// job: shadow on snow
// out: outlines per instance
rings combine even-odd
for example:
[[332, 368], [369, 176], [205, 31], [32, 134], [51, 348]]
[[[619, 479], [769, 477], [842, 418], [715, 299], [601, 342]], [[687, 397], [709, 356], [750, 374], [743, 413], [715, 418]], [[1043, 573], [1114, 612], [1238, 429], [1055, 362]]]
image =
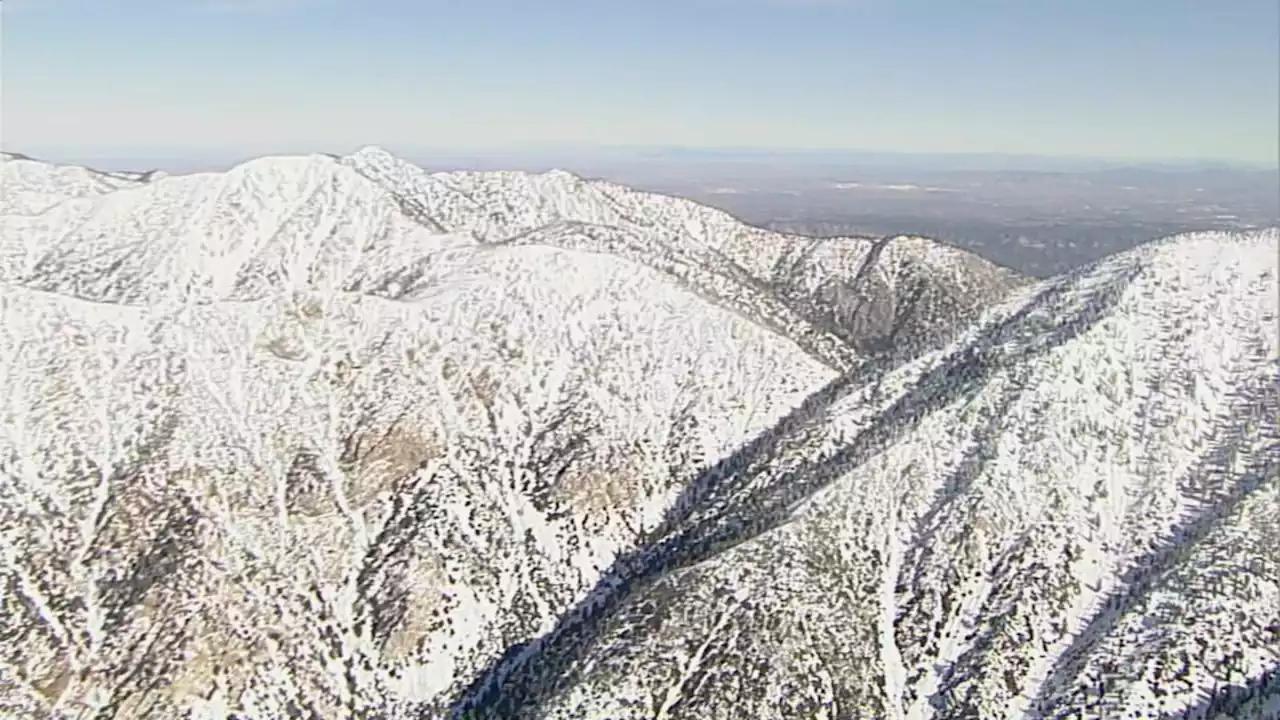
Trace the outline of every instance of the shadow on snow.
[[[839, 377], [809, 397], [773, 427], [697, 476], [672, 506], [663, 522], [631, 550], [620, 555], [585, 597], [561, 615], [553, 629], [532, 641], [512, 645], [452, 700], [446, 714], [454, 718], [513, 718], [533, 713], [556, 693], [576, 681], [580, 662], [599, 641], [603, 628], [623, 605], [673, 571], [697, 564], [785, 523], [795, 505], [850, 472], [909, 433], [927, 416], [951, 404], [973, 400], [993, 375], [1013, 369], [1078, 337], [1107, 316], [1141, 268], [1137, 264], [1109, 270], [1101, 281], [1084, 286], [1090, 271], [1085, 268], [1043, 288], [1014, 314], [987, 328], [924, 372], [891, 406], [872, 419], [851, 441], [826, 456], [805, 461], [814, 440], [821, 439], [825, 417], [835, 404], [859, 389], [874, 385], [876, 392], [889, 367], [867, 367]], [[924, 524], [964, 492], [976, 469], [951, 481], [925, 516]], [[770, 473], [790, 459], [800, 459], [792, 470]], [[423, 717], [436, 715], [423, 709]]]

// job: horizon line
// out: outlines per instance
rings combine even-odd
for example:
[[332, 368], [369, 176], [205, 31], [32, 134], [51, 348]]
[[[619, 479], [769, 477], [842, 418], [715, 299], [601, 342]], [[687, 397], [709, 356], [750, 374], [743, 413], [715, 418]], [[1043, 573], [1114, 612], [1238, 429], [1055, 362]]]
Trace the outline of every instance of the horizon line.
[[[377, 146], [403, 157], [430, 155], [457, 158], [463, 156], [493, 157], [508, 154], [512, 155], [618, 153], [642, 155], [631, 160], [696, 160], [698, 155], [740, 157], [751, 160], [754, 156], [845, 157], [975, 160], [1043, 161], [1049, 163], [1092, 164], [1135, 167], [1204, 166], [1244, 170], [1280, 170], [1280, 158], [1270, 161], [1190, 156], [1145, 157], [976, 150], [933, 151], [904, 149], [873, 149], [850, 147], [816, 147], [654, 144], [629, 143], [623, 144], [552, 142], [538, 143], [432, 146], [393, 142], [385, 143], [374, 142], [355, 144], [340, 152], [329, 149], [306, 149], [298, 147], [283, 147], [279, 150], [260, 148], [138, 148], [102, 149], [69, 147], [32, 153], [13, 148], [0, 141], [0, 152], [57, 164], [77, 164], [83, 161], [98, 160], [114, 161], [139, 160], [241, 161], [259, 157], [314, 154], [345, 155], [362, 147]], [[686, 154], [694, 157], [680, 158]]]

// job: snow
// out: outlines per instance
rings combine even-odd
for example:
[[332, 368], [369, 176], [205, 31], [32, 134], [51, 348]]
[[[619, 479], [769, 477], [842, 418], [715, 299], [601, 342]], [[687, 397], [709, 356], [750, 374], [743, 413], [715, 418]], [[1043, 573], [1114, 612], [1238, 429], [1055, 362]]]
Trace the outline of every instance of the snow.
[[1172, 237], [1034, 286], [970, 255], [921, 238], [811, 240], [749, 228], [717, 210], [564, 173], [429, 173], [374, 147], [346, 156], [263, 157], [222, 173], [111, 175], [5, 155], [0, 170], [0, 470], [0, 635], [15, 652], [0, 660], [0, 702], [11, 717], [79, 717], [96, 709], [130, 717], [449, 716], [475, 704], [494, 717], [1061, 717], [1102, 707], [1150, 718], [1200, 704], [1208, 715], [1275, 704], [1264, 683], [1280, 650], [1280, 501], [1276, 230]]
[[[55, 618], [89, 633], [82, 642], [69, 634], [43, 651], [77, 669], [130, 662], [124, 645], [104, 646], [103, 616], [117, 611], [100, 588], [142, 559], [157, 537], [145, 524], [180, 511], [205, 537], [182, 552], [199, 555], [198, 567], [155, 581], [163, 598], [197, 597], [205, 625], [236, 617], [236, 625], [205, 632], [227, 645], [252, 643], [265, 618], [283, 614], [287, 642], [250, 678], [221, 689], [270, 713], [280, 698], [256, 682], [284, 683], [307, 695], [330, 685], [294, 675], [308, 671], [312, 603], [321, 602], [344, 646], [342, 663], [383, 665], [368, 687], [401, 687], [402, 700], [431, 700], [505, 642], [540, 631], [660, 514], [673, 483], [704, 455], [719, 455], [761, 429], [832, 373], [779, 335], [703, 301], [652, 270], [628, 260], [543, 246], [479, 247], [462, 236], [432, 232], [400, 215], [395, 199], [340, 163], [318, 157], [260, 159], [223, 174], [176, 176], [106, 194], [74, 225], [38, 238], [39, 274], [8, 263], [0, 290], [0, 345], [7, 380], [0, 445], [6, 476], [6, 567], [44, 595], [81, 599], [86, 610]], [[455, 599], [445, 615], [406, 639], [412, 670], [396, 680], [360, 605], [372, 602], [359, 578], [370, 575], [374, 544], [393, 529], [407, 540], [395, 562], [411, 569], [390, 579]], [[397, 497], [421, 483], [433, 505], [424, 517], [395, 517]], [[408, 266], [423, 266], [408, 290], [384, 298], [351, 289], [381, 286]], [[140, 523], [107, 557], [94, 553], [114, 524]], [[53, 553], [64, 537], [80, 550], [53, 568], [26, 564]], [[248, 574], [260, 578], [261, 592], [225, 595], [216, 588]], [[108, 634], [126, 639], [151, 627], [138, 619]], [[463, 538], [482, 553], [458, 555], [452, 544]], [[359, 441], [380, 463], [350, 452]], [[698, 431], [686, 437], [674, 433], [690, 422]], [[64, 697], [86, 697], [74, 686]]]
[[[885, 376], [874, 405], [868, 388], [837, 401], [819, 435], [794, 450], [819, 466], [826, 446], [856, 447], [896, 407], [928, 398], [930, 373], [973, 350], [987, 358], [971, 370], [982, 378], [972, 390], [954, 387], [920, 419], [905, 414], [887, 443], [851, 457], [848, 469], [775, 527], [698, 566], [707, 584], [751, 566], [780, 579], [775, 553], [825, 558], [833, 534], [879, 558], [875, 566], [899, 579], [892, 636], [880, 638], [883, 682], [852, 649], [839, 669], [866, 714], [894, 717], [900, 701], [910, 717], [1060, 716], [1103, 705], [1123, 716], [1153, 717], [1187, 708], [1216, 687], [1274, 670], [1276, 609], [1280, 584], [1272, 537], [1258, 513], [1277, 518], [1279, 441], [1274, 424], [1257, 421], [1276, 414], [1277, 343], [1271, 326], [1277, 313], [1276, 230], [1244, 235], [1207, 234], [1173, 238], [1106, 261], [1090, 271], [1029, 288], [987, 313], [963, 339]], [[646, 596], [669, 597], [668, 580], [657, 579], [657, 587], [625, 604], [583, 664], [599, 668], [555, 706], [552, 717], [571, 717], [609, 687], [642, 688], [646, 677], [664, 675], [668, 644], [704, 633], [712, 615], [695, 589], [684, 587], [660, 613], [683, 621], [661, 623], [642, 643], [622, 639], [649, 620]], [[745, 689], [771, 678], [752, 674], [752, 680], [702, 692], [704, 716], [784, 717], [772, 700]], [[1179, 376], [1196, 377], [1200, 394], [1178, 392], [1156, 412], [1136, 388]], [[781, 650], [758, 639], [728, 664], [753, 673]], [[1159, 669], [1180, 656], [1194, 658], [1191, 686], [1170, 685]], [[796, 612], [797, 602], [781, 590], [759, 599], [772, 617]], [[775, 456], [756, 484], [787, 481], [788, 458]], [[1227, 570], [1250, 590], [1238, 596], [1203, 580]], [[1205, 468], [1219, 447], [1235, 455], [1237, 471], [1218, 474]], [[847, 638], [851, 620], [832, 613], [818, 632]], [[862, 623], [873, 625], [887, 603], [867, 595]], [[806, 581], [815, 596], [834, 578], [816, 576]], [[1243, 652], [1233, 675], [1221, 675], [1232, 652]], [[899, 557], [893, 547], [904, 532], [911, 538]], [[905, 689], [893, 668], [906, 661]], [[847, 525], [851, 507], [867, 519]], [[644, 711], [618, 711], [615, 717], [644, 717]], [[1055, 329], [1071, 337], [1049, 343]], [[992, 336], [1006, 342], [981, 350]]]

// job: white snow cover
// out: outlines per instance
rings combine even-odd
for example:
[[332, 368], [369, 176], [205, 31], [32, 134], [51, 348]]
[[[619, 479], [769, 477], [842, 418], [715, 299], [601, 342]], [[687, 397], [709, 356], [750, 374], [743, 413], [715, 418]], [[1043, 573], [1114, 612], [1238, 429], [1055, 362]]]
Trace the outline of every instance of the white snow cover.
[[[1216, 717], [1276, 717], [1280, 709], [1280, 428], [1277, 255], [1280, 233], [1272, 230], [1239, 235], [1209, 233], [1171, 238], [1109, 259], [1092, 268], [1029, 288], [987, 313], [959, 341], [875, 380], [825, 397], [823, 421], [780, 436], [768, 455], [738, 460], [761, 469], [734, 478], [744, 488], [723, 503], [759, 520], [754, 528], [724, 532], [725, 552], [707, 552], [684, 538], [687, 570], [655, 574], [645, 588], [616, 601], [605, 630], [595, 620], [574, 631], [594, 638], [589, 649], [551, 671], [575, 678], [567, 691], [538, 697], [548, 717]], [[785, 487], [810, 482], [820, 490], [788, 504]], [[721, 526], [734, 523], [732, 511], [714, 518]]]
[[[390, 698], [430, 701], [507, 645], [541, 630], [662, 512], [681, 477], [760, 431], [834, 373], [779, 335], [709, 303], [648, 268], [621, 258], [541, 246], [481, 247], [461, 236], [432, 232], [399, 213], [395, 198], [329, 157], [260, 159], [223, 173], [172, 177], [102, 196], [73, 226], [4, 240], [34, 246], [29, 259], [6, 264], [0, 292], [0, 374], [8, 391], [0, 404], [0, 487], [6, 591], [3, 632], [21, 652], [3, 669], [7, 697], [24, 713], [84, 713], [97, 703], [127, 715], [188, 710], [218, 714], [224, 702], [270, 716], [294, 701], [329, 718], [380, 706]], [[130, 671], [161, 655], [170, 658], [159, 692]], [[328, 657], [329, 631], [341, 642], [338, 658]]]
[[[428, 173], [373, 147], [352, 155], [262, 158], [221, 173], [169, 176], [106, 174], [5, 155], [0, 170], [0, 591], [0, 707], [6, 717], [491, 717], [1037, 717], [1276, 713], [1280, 637], [1276, 231], [1172, 237], [1061, 278], [1017, 289], [948, 342], [946, 300], [978, 311], [1014, 283], [1002, 270], [920, 238], [822, 243], [750, 229], [713, 209], [560, 173]], [[937, 321], [936, 349], [903, 364], [871, 361], [852, 325], [821, 313], [833, 283], [886, 302], [929, 283], [935, 303], [894, 310], [924, 328]], [[873, 325], [860, 299], [852, 315]]]

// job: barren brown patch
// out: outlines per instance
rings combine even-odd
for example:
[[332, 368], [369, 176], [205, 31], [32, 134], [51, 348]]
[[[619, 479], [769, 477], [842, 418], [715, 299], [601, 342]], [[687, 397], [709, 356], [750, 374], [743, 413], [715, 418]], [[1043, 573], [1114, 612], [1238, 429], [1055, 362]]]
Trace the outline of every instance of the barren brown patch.
[[304, 449], [295, 451], [286, 475], [285, 503], [289, 513], [315, 517], [338, 512], [339, 508], [332, 492], [330, 484], [321, 466], [318, 454], [311, 450]]
[[56, 705], [68, 689], [74, 677], [68, 658], [64, 651], [58, 650], [44, 666], [35, 669], [29, 682], [32, 688], [51, 706]]
[[411, 560], [405, 574], [406, 580], [402, 589], [409, 598], [402, 618], [388, 636], [382, 651], [384, 660], [394, 663], [411, 659], [425, 638], [444, 625], [446, 609], [439, 589], [443, 570], [438, 558], [431, 556], [419, 556]]
[[443, 445], [427, 430], [415, 427], [407, 418], [401, 418], [380, 433], [360, 427], [345, 440], [339, 462], [346, 477], [346, 492], [353, 507], [358, 507], [371, 503], [378, 494], [389, 489], [400, 479], [412, 473], [422, 464], [443, 454]]
[[647, 452], [625, 451], [615, 451], [612, 462], [595, 464], [567, 474], [551, 493], [554, 502], [574, 508], [577, 514], [595, 517], [610, 513], [625, 512], [637, 506], [657, 478], [652, 477], [657, 470]]
[[193, 636], [186, 649], [187, 659], [176, 666], [168, 684], [164, 691], [179, 706], [189, 699], [206, 697], [215, 684], [220, 684], [233, 692], [241, 690], [253, 669], [250, 663], [253, 656], [249, 642], [217, 627], [205, 617], [193, 623], [197, 627], [191, 628]]

